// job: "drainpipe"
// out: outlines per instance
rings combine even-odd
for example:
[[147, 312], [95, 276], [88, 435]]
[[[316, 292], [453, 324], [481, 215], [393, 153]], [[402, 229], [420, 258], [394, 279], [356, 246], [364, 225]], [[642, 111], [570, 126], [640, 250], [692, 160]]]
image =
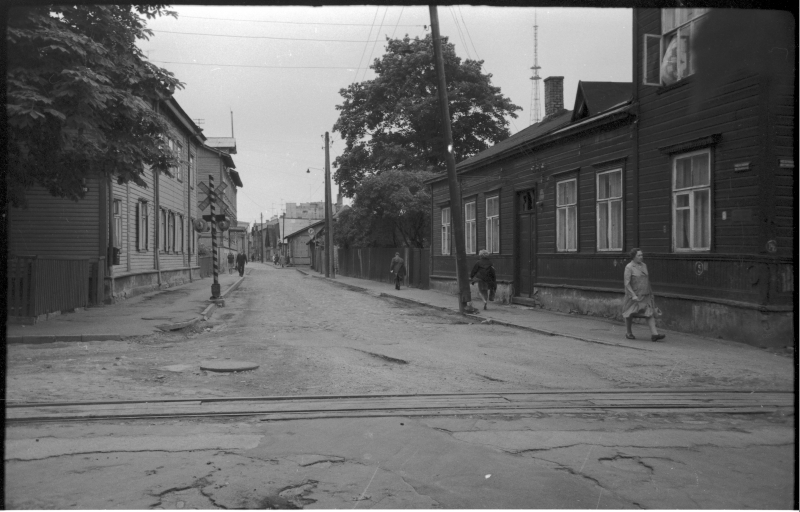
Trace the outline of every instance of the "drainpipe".
[[[631, 137], [631, 184], [632, 194], [631, 203], [632, 215], [631, 238], [627, 248], [639, 247], [639, 127], [639, 78], [638, 73], [634, 72], [632, 88], [632, 113], [634, 117], [632, 124]], [[633, 56], [634, 70], [639, 69], [636, 63], [640, 62], [638, 55], [639, 51], [638, 18], [638, 9], [633, 7], [632, 12], [633, 19], [632, 24], [633, 32], [632, 50]]]
[[[187, 177], [186, 181], [187, 185], [187, 214], [184, 220], [184, 225], [181, 230], [185, 229], [182, 243], [186, 244], [187, 264], [190, 283], [193, 282], [192, 275], [192, 269], [191, 260], [192, 258], [190, 238], [192, 235], [192, 231], [193, 227], [190, 221], [191, 217], [192, 191], [191, 181], [193, 178], [192, 170], [190, 166], [191, 159], [189, 158], [191, 155], [191, 140], [188, 136], [186, 139], [187, 151]], [[197, 158], [195, 155], [195, 162]]]
[[157, 275], [157, 284], [160, 289], [162, 282], [162, 277], [160, 267], [159, 251], [160, 231], [160, 214], [159, 179], [159, 173], [157, 168], [153, 166], [154, 182], [154, 232], [155, 236], [154, 245], [154, 262]]
[[113, 208], [114, 202], [112, 176], [108, 174], [107, 178], [108, 202], [108, 234], [109, 232], [107, 248], [107, 266], [110, 279], [110, 294], [109, 299], [113, 302], [115, 290], [113, 251], [115, 235], [114, 213]]

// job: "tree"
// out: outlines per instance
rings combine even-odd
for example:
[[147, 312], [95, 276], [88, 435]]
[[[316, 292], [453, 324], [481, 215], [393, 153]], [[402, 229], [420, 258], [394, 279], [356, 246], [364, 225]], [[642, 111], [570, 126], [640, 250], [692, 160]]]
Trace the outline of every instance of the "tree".
[[183, 85], [171, 73], [148, 62], [135, 42], [153, 34], [146, 26], [146, 19], [176, 14], [159, 5], [79, 5], [12, 7], [8, 13], [7, 38], [7, 141], [8, 169], [6, 175], [9, 202], [15, 206], [26, 206], [25, 192], [34, 185], [44, 186], [52, 195], [76, 200], [83, 197], [83, 180], [98, 173], [116, 176], [121, 184], [130, 181], [145, 187], [142, 177], [146, 166], [153, 166], [168, 174], [169, 167], [179, 163], [162, 138], [168, 130], [167, 121], [152, 108]]
[[422, 248], [430, 244], [430, 194], [424, 181], [433, 177], [434, 173], [422, 171], [403, 171], [394, 169], [365, 177], [359, 187], [352, 208], [340, 214], [334, 233], [336, 244], [346, 247], [396, 247], [401, 246]]
[[[387, 39], [386, 52], [380, 60], [376, 59], [371, 67], [377, 75], [376, 79], [354, 84], [339, 91], [345, 101], [336, 107], [341, 113], [332, 131], [339, 131], [345, 142], [344, 153], [334, 160], [335, 178], [345, 196], [353, 197], [361, 180], [366, 176], [390, 170], [445, 171], [443, 139], [440, 126], [436, 71], [434, 66], [432, 38], [429, 34], [423, 39]], [[457, 162], [471, 156], [508, 137], [506, 116], [517, 117], [514, 112], [521, 109], [501, 94], [500, 88], [491, 85], [491, 74], [481, 73], [483, 61], [467, 60], [463, 62], [456, 56], [454, 46], [443, 37], [443, 51], [447, 78], [455, 156]]]

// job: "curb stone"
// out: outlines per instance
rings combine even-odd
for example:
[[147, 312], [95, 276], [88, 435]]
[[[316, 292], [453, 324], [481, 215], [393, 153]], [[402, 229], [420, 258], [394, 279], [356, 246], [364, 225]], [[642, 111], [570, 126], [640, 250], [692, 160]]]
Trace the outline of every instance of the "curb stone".
[[[586, 342], [636, 350], [648, 350], [648, 349], [613, 343], [591, 338], [545, 330], [521, 325], [499, 320], [489, 317], [482, 317], [478, 315], [463, 313], [448, 307], [434, 305], [414, 299], [394, 295], [383, 292], [378, 292], [379, 297], [391, 298], [447, 312], [460, 314], [480, 322], [484, 320], [489, 319], [494, 324], [528, 331], [550, 336], [559, 336]], [[354, 285], [337, 282], [331, 279], [307, 273], [299, 269], [295, 269], [299, 272], [305, 275], [325, 280], [338, 286], [367, 293], [371, 293], [371, 290]]]

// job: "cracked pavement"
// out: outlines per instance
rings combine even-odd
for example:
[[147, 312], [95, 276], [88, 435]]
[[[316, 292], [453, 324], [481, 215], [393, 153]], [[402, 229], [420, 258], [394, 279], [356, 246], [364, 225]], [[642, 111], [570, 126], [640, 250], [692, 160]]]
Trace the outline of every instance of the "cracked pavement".
[[[793, 412], [764, 414], [646, 413], [633, 408], [599, 413], [573, 413], [305, 419], [261, 422], [257, 416], [243, 419], [160, 419], [21, 424], [5, 427], [5, 508], [54, 509], [386, 508], [685, 509], [786, 509], [795, 506], [795, 433]], [[254, 266], [254, 271], [205, 328], [122, 342], [9, 346], [9, 400], [84, 400], [328, 394], [449, 392], [563, 388], [581, 390], [642, 387], [726, 386], [730, 388], [779, 389], [792, 387], [792, 361], [745, 346], [655, 347], [635, 352], [494, 326], [472, 325], [457, 317], [339, 288], [294, 272]], [[198, 363], [213, 357], [257, 361], [261, 366], [255, 371], [227, 374], [201, 372]]]

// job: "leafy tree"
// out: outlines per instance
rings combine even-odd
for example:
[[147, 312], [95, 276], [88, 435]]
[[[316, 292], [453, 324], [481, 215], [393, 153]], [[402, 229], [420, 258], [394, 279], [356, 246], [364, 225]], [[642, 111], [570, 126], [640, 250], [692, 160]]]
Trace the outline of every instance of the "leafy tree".
[[[429, 34], [423, 39], [387, 39], [386, 53], [371, 66], [377, 75], [375, 79], [353, 84], [339, 91], [345, 101], [336, 107], [341, 113], [332, 130], [339, 131], [346, 144], [343, 154], [335, 159], [335, 179], [346, 196], [353, 197], [361, 180], [366, 176], [392, 169], [409, 170], [442, 171], [446, 169], [438, 99], [437, 78], [433, 60], [432, 38]], [[508, 137], [506, 116], [517, 117], [514, 112], [521, 109], [501, 94], [500, 88], [491, 85], [491, 74], [481, 73], [483, 61], [467, 60], [463, 62], [456, 56], [454, 46], [442, 38], [455, 156], [457, 162], [471, 156]]]
[[9, 8], [7, 30], [7, 143], [8, 169], [6, 174], [9, 202], [15, 206], [26, 206], [25, 193], [31, 186], [42, 185], [53, 195], [76, 200], [84, 196], [82, 180], [97, 173], [114, 174], [121, 183], [132, 181], [143, 186], [144, 166], [154, 166], [165, 172], [178, 162], [162, 139], [168, 128], [166, 120], [151, 107], [183, 86], [171, 73], [148, 62], [135, 42], [153, 34], [146, 26], [146, 19], [176, 14], [159, 5], [78, 5], [37, 5]]
[[342, 246], [365, 247], [394, 247], [403, 246], [420, 248], [429, 245], [430, 235], [430, 195], [428, 187], [424, 181], [433, 177], [434, 173], [422, 171], [403, 171], [395, 169], [365, 177], [360, 185], [352, 207], [340, 214], [334, 233], [335, 243]]

